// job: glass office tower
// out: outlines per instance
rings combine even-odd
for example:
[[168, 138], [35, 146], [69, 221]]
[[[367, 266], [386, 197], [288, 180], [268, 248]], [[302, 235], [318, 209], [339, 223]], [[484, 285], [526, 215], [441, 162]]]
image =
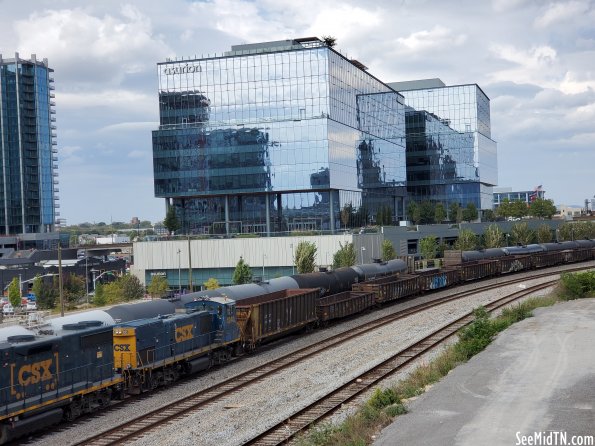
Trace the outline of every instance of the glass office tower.
[[30, 60], [20, 59], [18, 53], [11, 59], [4, 59], [0, 56], [0, 231], [5, 234], [52, 232], [56, 220], [57, 196], [57, 166], [53, 82], [47, 60], [37, 61], [34, 54]]
[[419, 202], [425, 200], [447, 204], [454, 202], [464, 206], [471, 202], [479, 209], [492, 209], [493, 205], [492, 189], [497, 183], [497, 161], [496, 142], [491, 139], [490, 110], [489, 99], [477, 84], [448, 86], [438, 79], [425, 80], [394, 83], [387, 84], [404, 95], [406, 106], [407, 160], [407, 188], [409, 198]]
[[334, 231], [342, 227], [341, 210], [349, 208], [362, 218], [361, 225], [373, 219], [379, 209], [389, 209], [393, 220], [402, 218], [406, 191], [405, 124], [405, 109], [402, 96], [368, 73], [361, 63], [346, 58], [317, 38], [309, 38], [235, 46], [223, 56], [158, 63], [160, 127], [153, 132], [153, 146], [155, 195], [166, 199], [167, 206], [173, 205], [186, 233], [270, 233], [300, 230]]

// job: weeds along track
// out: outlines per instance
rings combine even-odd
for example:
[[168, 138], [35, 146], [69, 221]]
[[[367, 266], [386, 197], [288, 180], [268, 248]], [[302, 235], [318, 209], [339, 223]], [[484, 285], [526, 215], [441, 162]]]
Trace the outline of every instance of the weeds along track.
[[[245, 444], [261, 446], [274, 446], [288, 443], [294, 436], [333, 413], [344, 404], [349, 402], [381, 381], [419, 358], [430, 350], [438, 346], [455, 334], [463, 327], [472, 322], [474, 317], [472, 311], [444, 326], [399, 352], [383, 362], [354, 378], [345, 384], [267, 430]], [[558, 281], [552, 280], [508, 295], [485, 305], [486, 311], [493, 312], [526, 296], [539, 290], [550, 287]]]
[[[207, 407], [211, 404], [264, 378], [280, 371], [305, 359], [396, 321], [431, 308], [485, 291], [499, 288], [513, 284], [550, 276], [559, 272], [547, 271], [530, 277], [516, 278], [458, 293], [413, 306], [379, 318], [294, 351], [290, 353], [234, 376], [211, 387], [165, 405], [120, 424], [98, 434], [89, 437], [76, 445], [111, 445], [133, 440], [142, 436], [164, 424], [168, 423], [186, 414], [199, 411]], [[550, 286], [558, 280], [556, 279], [542, 287]], [[535, 288], [530, 288], [522, 293], [533, 292]], [[582, 267], [571, 269], [575, 270], [586, 269]]]

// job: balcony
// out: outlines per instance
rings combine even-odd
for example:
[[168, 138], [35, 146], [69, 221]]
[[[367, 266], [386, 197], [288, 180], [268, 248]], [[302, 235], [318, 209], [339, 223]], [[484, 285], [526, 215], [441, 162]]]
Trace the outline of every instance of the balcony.
[[57, 154], [58, 152], [58, 151], [57, 147], [53, 147], [52, 149], [52, 153], [53, 153]]
[[54, 193], [59, 193], [60, 192], [59, 188], [55, 187], [57, 188], [54, 188]]
[[50, 109], [50, 114], [56, 114], [56, 111], [54, 109]]
[[48, 79], [50, 83], [53, 83], [54, 82], [54, 78], [53, 77], [49, 77]]
[[57, 126], [56, 125], [52, 125], [50, 126], [51, 130], [57, 130]]
[[58, 172], [52, 172], [52, 176], [54, 177], [58, 177]]
[[56, 122], [56, 118], [55, 117], [51, 117], [50, 120], [52, 122]]
[[50, 91], [51, 90], [55, 90], [55, 86], [51, 84], [49, 86]]
[[49, 102], [50, 106], [54, 107], [56, 105], [55, 101], [51, 101]]
[[55, 94], [54, 93], [50, 93], [49, 96], [50, 98], [54, 99], [55, 98]]
[[58, 157], [52, 156], [52, 158], [51, 158], [53, 162], [58, 162]]

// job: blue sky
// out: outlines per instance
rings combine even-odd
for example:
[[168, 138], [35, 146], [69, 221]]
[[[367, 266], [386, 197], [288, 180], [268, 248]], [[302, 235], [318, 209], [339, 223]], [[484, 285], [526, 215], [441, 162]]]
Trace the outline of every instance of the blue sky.
[[88, 221], [129, 221], [134, 215], [143, 220], [159, 221], [164, 217], [164, 201], [153, 197], [151, 132], [158, 124], [156, 63], [168, 57], [221, 53], [234, 44], [312, 36], [334, 35], [340, 51], [363, 62], [375, 76], [387, 82], [439, 77], [448, 85], [478, 83], [491, 99], [492, 136], [498, 143], [499, 185], [526, 190], [541, 184], [556, 204], [580, 204], [595, 193], [595, 1], [467, 0], [448, 2], [431, 0], [375, 1], [214, 0], [202, 2], [145, 0], [86, 2], [67, 0], [13, 2], [0, 0], [0, 54], [12, 58], [16, 50], [27, 59], [34, 52], [38, 58], [47, 58], [55, 71], [59, 159], [60, 214], [70, 224]]

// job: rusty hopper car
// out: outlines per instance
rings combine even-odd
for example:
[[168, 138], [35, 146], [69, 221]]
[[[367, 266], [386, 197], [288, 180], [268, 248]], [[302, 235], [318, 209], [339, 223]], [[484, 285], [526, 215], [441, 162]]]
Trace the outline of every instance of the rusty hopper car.
[[323, 323], [333, 319], [337, 319], [364, 312], [367, 309], [375, 305], [375, 295], [370, 292], [365, 292], [348, 291], [320, 298], [317, 303], [317, 313], [319, 322]]
[[316, 304], [319, 294], [319, 288], [312, 288], [308, 289], [292, 289], [275, 292], [236, 301], [236, 318], [240, 331], [240, 339], [245, 348], [253, 348], [260, 343], [273, 339], [291, 331], [298, 330], [317, 321]]
[[370, 292], [374, 294], [376, 302], [380, 304], [386, 302], [418, 294], [420, 290], [420, 281], [418, 276], [406, 275], [400, 275], [399, 277], [395, 276], [391, 276], [360, 283], [353, 285], [353, 290], [356, 291]]

